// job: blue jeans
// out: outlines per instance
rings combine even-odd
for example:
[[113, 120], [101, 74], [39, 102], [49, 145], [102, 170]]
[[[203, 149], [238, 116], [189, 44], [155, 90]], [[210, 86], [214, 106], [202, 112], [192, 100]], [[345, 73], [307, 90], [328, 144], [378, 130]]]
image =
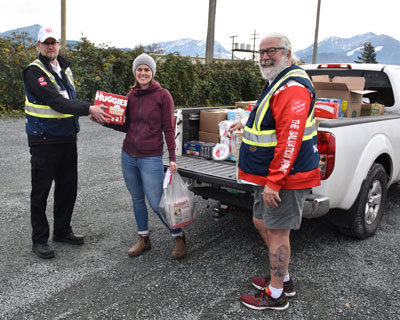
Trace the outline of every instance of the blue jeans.
[[158, 207], [163, 191], [164, 168], [163, 167], [162, 156], [148, 157], [133, 157], [122, 150], [121, 159], [121, 163], [122, 171], [126, 186], [131, 195], [134, 213], [139, 233], [146, 233], [149, 231], [148, 224], [148, 213], [145, 198], [146, 198], [150, 206], [160, 219], [164, 225], [168, 228], [172, 235], [180, 234], [183, 229], [170, 229], [158, 211]]

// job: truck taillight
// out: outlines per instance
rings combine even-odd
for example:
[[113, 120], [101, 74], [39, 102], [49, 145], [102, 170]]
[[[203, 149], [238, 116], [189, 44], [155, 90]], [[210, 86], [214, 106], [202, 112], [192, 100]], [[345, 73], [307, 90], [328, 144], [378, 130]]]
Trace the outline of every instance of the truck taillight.
[[329, 132], [318, 131], [318, 149], [320, 156], [320, 162], [321, 180], [327, 179], [331, 174], [334, 168], [335, 160], [335, 136]]

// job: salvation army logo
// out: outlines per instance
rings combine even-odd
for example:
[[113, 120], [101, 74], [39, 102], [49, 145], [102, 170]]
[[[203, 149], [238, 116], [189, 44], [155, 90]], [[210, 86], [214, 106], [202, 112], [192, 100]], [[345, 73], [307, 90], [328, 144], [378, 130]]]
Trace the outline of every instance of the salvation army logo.
[[301, 115], [305, 113], [306, 107], [306, 101], [305, 101], [298, 99], [292, 99], [291, 110], [291, 111], [297, 115]]

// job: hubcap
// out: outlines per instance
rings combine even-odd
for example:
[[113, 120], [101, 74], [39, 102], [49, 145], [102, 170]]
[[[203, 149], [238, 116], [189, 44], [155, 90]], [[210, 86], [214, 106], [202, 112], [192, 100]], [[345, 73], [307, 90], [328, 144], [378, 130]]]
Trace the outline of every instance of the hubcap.
[[382, 186], [379, 180], [375, 180], [371, 185], [371, 186], [368, 193], [365, 211], [365, 220], [367, 224], [372, 224], [375, 220], [378, 214], [380, 208], [382, 196]]

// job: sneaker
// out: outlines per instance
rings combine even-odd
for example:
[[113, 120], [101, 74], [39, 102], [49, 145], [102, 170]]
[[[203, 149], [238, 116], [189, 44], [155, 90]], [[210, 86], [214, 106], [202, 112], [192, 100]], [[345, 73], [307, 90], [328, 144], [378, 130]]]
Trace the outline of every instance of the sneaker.
[[[252, 282], [253, 286], [259, 290], [263, 290], [269, 285], [270, 281], [270, 276], [266, 276], [268, 277], [253, 277]], [[289, 281], [284, 282], [283, 285], [283, 290], [287, 298], [288, 297], [294, 297], [296, 294], [296, 292], [291, 278]]]
[[243, 294], [241, 297], [241, 302], [247, 307], [256, 310], [272, 309], [275, 310], [284, 310], [288, 308], [289, 304], [288, 300], [286, 296], [283, 291], [279, 298], [273, 298], [264, 290], [256, 294]]

